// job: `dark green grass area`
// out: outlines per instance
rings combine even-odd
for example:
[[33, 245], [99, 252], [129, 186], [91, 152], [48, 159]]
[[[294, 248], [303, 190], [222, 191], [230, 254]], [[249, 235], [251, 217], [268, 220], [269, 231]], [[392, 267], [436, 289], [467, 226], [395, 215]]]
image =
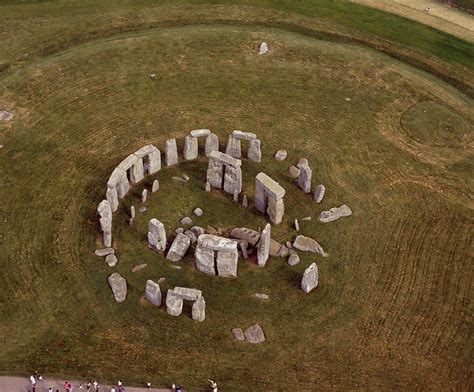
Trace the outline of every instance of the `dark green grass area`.
[[[156, 385], [182, 384], [190, 389], [204, 386], [208, 378], [217, 379], [222, 390], [272, 391], [332, 389], [353, 390], [470, 389], [471, 350], [468, 344], [472, 322], [470, 261], [472, 221], [472, 156], [468, 147], [453, 145], [453, 153], [442, 162], [425, 163], [423, 150], [407, 151], [384, 131], [393, 129], [387, 108], [395, 107], [397, 122], [412, 102], [430, 100], [472, 125], [472, 100], [435, 78], [370, 49], [315, 39], [281, 29], [216, 25], [159, 29], [101, 39], [25, 64], [2, 79], [2, 99], [12, 105], [16, 118], [1, 127], [0, 246], [0, 336], [5, 337], [0, 355], [0, 370], [12, 373], [40, 368], [43, 373], [90, 377], [112, 381], [121, 377], [128, 385], [150, 380]], [[243, 161], [244, 191], [252, 198], [254, 177], [261, 169], [280, 182], [286, 190], [284, 223], [272, 228], [273, 237], [280, 241], [294, 239], [293, 219], [311, 215], [312, 221], [301, 222], [301, 233], [316, 238], [330, 255], [326, 258], [301, 252], [302, 263], [290, 268], [284, 259], [272, 258], [263, 270], [241, 259], [238, 279], [211, 277], [194, 270], [191, 254], [180, 263], [180, 271], [146, 247], [146, 224], [153, 216], [163, 221], [170, 237], [182, 218], [199, 205], [205, 216], [193, 219], [198, 225], [263, 227], [266, 220], [251, 208], [245, 210], [219, 191], [204, 193], [205, 158], [165, 169], [133, 188], [114, 216], [114, 241], [120, 263], [112, 269], [92, 253], [100, 244], [96, 206], [104, 197], [106, 180], [119, 161], [149, 142], [163, 149], [166, 138], [177, 137], [181, 143], [190, 129], [209, 128], [219, 135], [222, 149], [232, 128], [254, 132], [262, 139], [263, 161], [259, 164]], [[166, 278], [163, 289], [180, 285], [202, 289], [208, 306], [204, 323], [192, 322], [187, 305], [184, 315], [176, 319], [142, 301], [146, 279]], [[297, 189], [286, 170], [301, 157], [307, 157], [313, 170], [313, 185], [324, 183], [328, 191], [321, 206]], [[258, 321], [264, 328], [268, 342], [252, 347], [234, 340], [230, 331], [234, 327], [245, 328]], [[130, 292], [123, 305], [114, 302], [106, 279], [115, 270], [127, 277]], [[321, 279], [319, 288], [307, 296], [297, 288], [303, 271], [314, 260], [319, 266]], [[319, 211], [346, 203], [354, 210], [353, 216], [328, 224], [317, 223]], [[440, 131], [430, 133], [432, 124], [419, 120], [423, 112], [410, 113], [429, 150], [431, 142], [452, 141]], [[140, 191], [157, 177], [161, 190], [149, 196], [147, 213], [138, 213]], [[254, 50], [263, 39], [271, 43], [271, 53], [261, 57]], [[130, 204], [137, 206], [137, 221], [132, 227], [126, 221]], [[272, 158], [275, 150], [288, 149], [288, 159], [280, 163]], [[271, 300], [262, 303], [251, 297], [256, 292], [268, 293]], [[186, 185], [171, 178], [185, 172], [192, 178]], [[146, 269], [132, 274], [133, 265], [148, 262]], [[57, 6], [58, 21], [66, 12]]]

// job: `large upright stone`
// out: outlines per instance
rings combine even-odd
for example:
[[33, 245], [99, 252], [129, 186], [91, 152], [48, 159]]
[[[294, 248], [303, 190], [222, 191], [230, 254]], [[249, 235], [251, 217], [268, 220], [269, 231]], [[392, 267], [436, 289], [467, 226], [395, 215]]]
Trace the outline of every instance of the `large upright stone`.
[[108, 282], [110, 286], [114, 296], [114, 299], [119, 303], [125, 301], [127, 294], [127, 284], [125, 279], [117, 272], [111, 274], [108, 278]]
[[269, 196], [268, 200], [267, 213], [269, 216], [271, 222], [276, 225], [276, 224], [281, 224], [284, 213], [284, 203], [283, 199], [279, 199], [277, 200]]
[[136, 216], [136, 213], [135, 208], [136, 207], [132, 206], [130, 208], [130, 216], [133, 220]]
[[174, 165], [178, 164], [178, 156], [176, 140], [177, 139], [173, 138], [168, 140], [165, 143], [165, 164], [168, 166]]
[[112, 173], [107, 183], [107, 188], [115, 188], [119, 198], [123, 198], [128, 192], [130, 187], [128, 179], [126, 170], [125, 170], [117, 166]]
[[238, 253], [237, 246], [238, 245], [237, 241], [226, 238], [208, 234], [203, 234], [199, 236], [195, 253], [196, 263], [196, 268], [201, 272], [223, 276], [237, 276]]
[[147, 199], [148, 192], [147, 189], [144, 189], [142, 192], [142, 203], [145, 203]]
[[225, 167], [224, 182], [224, 191], [231, 194], [240, 193], [242, 189], [242, 171], [240, 167], [235, 167], [230, 165]]
[[254, 162], [260, 162], [262, 154], [261, 153], [261, 140], [259, 139], [253, 139], [252, 141], [251, 139], [248, 149], [248, 159], [249, 159]]
[[211, 133], [206, 137], [205, 146], [205, 154], [208, 158], [212, 151], [218, 151], [219, 149], [219, 140], [217, 135], [213, 133]]
[[112, 212], [116, 212], [118, 208], [119, 203], [118, 201], [118, 197], [116, 188], [115, 186], [113, 187], [107, 187], [106, 196], [107, 201], [108, 201], [111, 208]]
[[159, 284], [151, 280], [147, 280], [146, 285], [145, 293], [145, 297], [148, 301], [154, 305], [159, 307], [161, 305], [162, 299], [162, 295], [161, 290]]
[[189, 248], [191, 241], [189, 237], [183, 234], [178, 233], [173, 242], [166, 256], [166, 259], [172, 261], [179, 261], [182, 259]]
[[303, 236], [304, 235], [298, 235], [295, 240], [292, 246], [296, 249], [307, 252], [317, 253], [324, 257], [328, 256], [319, 243], [315, 240], [311, 238]]
[[319, 280], [318, 268], [316, 264], [317, 263], [312, 263], [305, 271], [302, 278], [301, 285], [302, 290], [306, 293], [310, 292], [312, 290], [318, 286]]
[[342, 217], [346, 217], [352, 215], [352, 211], [347, 205], [343, 205], [339, 207], [334, 207], [327, 211], [322, 211], [319, 216], [318, 220], [324, 223], [334, 221]]
[[238, 256], [238, 252], [234, 251], [227, 252], [225, 251], [218, 251], [217, 254], [216, 267], [217, 265], [217, 275], [224, 277], [236, 277], [237, 275]]
[[199, 245], [199, 236], [198, 239], [198, 246], [196, 247], [195, 256], [196, 268], [200, 271], [207, 274], [217, 275], [217, 271], [215, 263], [214, 251], [208, 248], [203, 247]]
[[144, 178], [144, 168], [143, 161], [140, 157], [139, 159], [134, 153], [133, 155], [138, 158], [134, 162], [133, 166], [130, 169], [130, 179], [133, 184], [137, 183], [143, 180]]
[[146, 145], [141, 148], [134, 153], [137, 157], [137, 158], [142, 160], [143, 164], [143, 172], [146, 174], [153, 174], [161, 170], [161, 153], [159, 149], [155, 146], [150, 144], [151, 145]]
[[241, 159], [241, 140], [236, 138], [231, 135], [229, 135], [229, 137], [226, 149], [226, 154], [231, 156], [237, 159]]
[[148, 239], [149, 247], [154, 250], [160, 252], [164, 252], [167, 244], [165, 228], [163, 224], [155, 218], [154, 218], [149, 221], [148, 228]]
[[181, 315], [183, 306], [183, 299], [178, 295], [171, 289], [168, 289], [167, 293], [166, 300], [167, 313], [173, 316], [177, 316]]
[[307, 165], [301, 165], [300, 168], [300, 173], [298, 179], [298, 184], [299, 188], [303, 190], [304, 193], [310, 193], [311, 191], [311, 186], [312, 172], [309, 166]]
[[271, 228], [270, 224], [266, 224], [265, 228], [262, 230], [259, 241], [257, 251], [257, 262], [259, 267], [264, 267], [269, 257], [270, 244], [271, 236]]
[[201, 296], [193, 303], [192, 308], [192, 319], [200, 322], [204, 321], [205, 317], [205, 308], [206, 304], [203, 296]]
[[103, 242], [106, 247], [110, 247], [112, 243], [112, 234], [111, 236], [112, 228], [112, 210], [108, 201], [103, 199], [99, 204], [97, 210], [100, 216], [100, 225], [103, 232]]
[[193, 160], [197, 158], [198, 156], [198, 141], [197, 137], [194, 137], [190, 135], [189, 135], [185, 137], [185, 143], [183, 153], [185, 159], [189, 161], [189, 160]]
[[158, 191], [159, 189], [159, 182], [157, 179], [153, 181], [152, 186], [152, 190], [151, 188], [152, 193], [154, 193]]
[[212, 188], [216, 188], [221, 189], [223, 186], [223, 178], [224, 174], [223, 171], [224, 167], [222, 163], [218, 160], [213, 158], [214, 152], [210, 154], [207, 171], [207, 182]]

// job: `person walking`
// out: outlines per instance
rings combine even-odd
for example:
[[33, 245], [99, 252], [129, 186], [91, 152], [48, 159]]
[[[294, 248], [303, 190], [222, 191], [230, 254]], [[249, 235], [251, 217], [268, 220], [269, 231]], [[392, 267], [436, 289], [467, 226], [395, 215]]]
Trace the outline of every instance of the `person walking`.
[[90, 392], [91, 387], [91, 383], [89, 380], [86, 384], [86, 390], [89, 392]]
[[147, 382], [147, 387], [150, 392], [151, 390], [151, 383], [149, 382]]
[[124, 390], [122, 381], [120, 380], [118, 380], [117, 385], [118, 388], [118, 392], [122, 392]]
[[94, 385], [95, 392], [99, 392], [99, 385], [97, 381], [94, 381], [93, 385]]
[[209, 383], [210, 381], [211, 387], [213, 392], [217, 392], [218, 388], [217, 390], [217, 383], [215, 381], [208, 379]]
[[111, 392], [116, 392], [115, 387], [112, 387], [110, 391]]

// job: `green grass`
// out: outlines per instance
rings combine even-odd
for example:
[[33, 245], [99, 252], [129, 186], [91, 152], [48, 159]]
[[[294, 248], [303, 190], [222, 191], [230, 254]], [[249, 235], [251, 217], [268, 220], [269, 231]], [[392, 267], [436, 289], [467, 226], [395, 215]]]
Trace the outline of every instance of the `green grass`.
[[[471, 302], [472, 149], [455, 141], [471, 137], [459, 125], [453, 138], [443, 134], [442, 114], [437, 129], [412, 105], [429, 100], [460, 124], [473, 122], [472, 100], [434, 77], [368, 48], [326, 41], [283, 29], [221, 24], [213, 26], [170, 27], [110, 36], [47, 55], [42, 51], [3, 75], [0, 104], [15, 111], [14, 121], [0, 127], [0, 219], [0, 315], [0, 335], [5, 337], [0, 355], [0, 370], [12, 373], [40, 368], [42, 372], [139, 383], [149, 379], [158, 386], [177, 382], [188, 387], [202, 387], [208, 378], [217, 379], [223, 390], [356, 389], [393, 390], [471, 388]], [[287, 189], [285, 221], [271, 230], [279, 241], [293, 239], [292, 219], [309, 215], [314, 219], [301, 223], [301, 232], [318, 240], [329, 254], [329, 258], [300, 253], [302, 263], [290, 268], [283, 259], [272, 258], [264, 270], [241, 260], [238, 279], [222, 279], [197, 272], [189, 256], [176, 271], [163, 258], [146, 249], [146, 221], [154, 216], [163, 221], [170, 236], [181, 218], [199, 205], [206, 213], [194, 222], [228, 228], [235, 226], [263, 227], [265, 220], [252, 209], [245, 210], [220, 192], [204, 193], [205, 158], [164, 170], [134, 188], [114, 216], [114, 239], [120, 263], [113, 270], [92, 254], [100, 236], [95, 208], [104, 195], [106, 179], [122, 158], [149, 142], [163, 148], [165, 139], [176, 136], [181, 142], [189, 130], [208, 127], [219, 135], [222, 148], [231, 129], [251, 130], [261, 137], [264, 155], [262, 164], [244, 162], [244, 192], [252, 197], [254, 176], [262, 169]], [[146, 279], [166, 278], [164, 289], [178, 285], [202, 288], [208, 305], [206, 321], [195, 324], [187, 313], [176, 319], [141, 302]], [[37, 12], [52, 12], [54, 21], [29, 25], [6, 47], [12, 59], [39, 43], [57, 33], [57, 27], [72, 21], [58, 2], [36, 7]], [[287, 174], [287, 167], [303, 156], [308, 158], [314, 173], [313, 184], [324, 183], [328, 192], [321, 206], [300, 192]], [[148, 210], [131, 228], [125, 221], [130, 204], [139, 205], [138, 192], [155, 178], [160, 179], [160, 192], [149, 195]], [[258, 322], [263, 326], [268, 342], [254, 347], [234, 341], [229, 329]], [[64, 36], [97, 28], [97, 10], [88, 3], [76, 10], [77, 25], [70, 26]], [[128, 278], [129, 296], [124, 304], [115, 304], [105, 279], [115, 269]], [[315, 260], [320, 267], [321, 285], [308, 296], [297, 288], [303, 269]], [[320, 210], [347, 203], [354, 211], [353, 216], [326, 225], [315, 221]], [[101, 3], [100, 10], [132, 19], [153, 18], [156, 8], [142, 9], [143, 3], [130, 4], [137, 18]], [[406, 112], [411, 131], [423, 136], [421, 145], [411, 146], [394, 131]], [[24, 9], [12, 7], [9, 26], [19, 30]], [[263, 39], [269, 41], [271, 53], [259, 57], [254, 50]], [[284, 163], [273, 160], [273, 152], [285, 147], [290, 155]], [[453, 153], [435, 159], [441, 143], [452, 144]], [[242, 19], [260, 18], [254, 9], [238, 8]], [[171, 177], [185, 172], [192, 177], [188, 184], [173, 181]], [[267, 292], [271, 300], [261, 303], [251, 297], [254, 292]], [[202, 22], [212, 11], [197, 7], [195, 17]], [[189, 17], [165, 7], [163, 17]], [[132, 266], [147, 261], [147, 268], [133, 275]], [[102, 28], [113, 31], [112, 20], [106, 18]], [[29, 35], [46, 25], [37, 41]], [[299, 5], [321, 12], [309, 2]], [[158, 75], [157, 81], [149, 78], [151, 71]]]

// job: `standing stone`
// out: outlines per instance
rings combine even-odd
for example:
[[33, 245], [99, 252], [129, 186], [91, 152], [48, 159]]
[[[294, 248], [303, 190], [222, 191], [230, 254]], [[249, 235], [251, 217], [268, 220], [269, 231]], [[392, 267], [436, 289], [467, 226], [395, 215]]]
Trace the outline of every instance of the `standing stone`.
[[280, 199], [276, 199], [272, 197], [268, 197], [267, 215], [268, 213], [270, 220], [273, 224], [279, 224], [283, 221], [282, 220], [284, 213], [284, 202], [282, 198]]
[[206, 177], [207, 181], [211, 187], [221, 189], [223, 185], [223, 172], [224, 168], [223, 163], [216, 158], [214, 158], [215, 153], [210, 153]]
[[321, 184], [318, 184], [316, 188], [314, 194], [314, 199], [316, 203], [320, 203], [322, 200], [325, 194], [325, 186]]
[[133, 220], [136, 216], [136, 213], [135, 208], [136, 207], [132, 206], [130, 208], [130, 216]]
[[288, 169], [288, 171], [291, 177], [294, 178], [298, 178], [300, 174], [300, 169], [294, 166], [290, 166]]
[[224, 277], [237, 277], [238, 253], [236, 249], [234, 251], [229, 252], [223, 251], [218, 251], [217, 254], [216, 266], [217, 268], [217, 275]]
[[234, 191], [233, 198], [234, 202], [238, 202], [239, 197], [239, 193], [236, 191]]
[[240, 167], [235, 167], [229, 165], [225, 167], [224, 182], [224, 191], [234, 195], [235, 192], [240, 193], [242, 189], [242, 171]]
[[142, 192], [142, 201], [143, 205], [145, 203], [147, 199], [147, 195], [148, 193], [147, 189], [144, 189]]
[[264, 332], [259, 324], [255, 324], [246, 329], [244, 333], [247, 342], [254, 344], [256, 344], [264, 342], [265, 340]]
[[197, 237], [194, 232], [190, 230], [185, 230], [183, 234], [189, 237], [191, 241], [192, 245], [193, 244], [197, 241]]
[[218, 151], [219, 149], [219, 140], [217, 135], [213, 133], [211, 133], [206, 137], [205, 146], [205, 154], [208, 158], [212, 151]]
[[127, 294], [127, 283], [125, 279], [117, 272], [111, 274], [108, 278], [108, 282], [110, 286], [114, 296], [115, 301], [119, 303], [125, 301]]
[[279, 150], [275, 153], [274, 158], [278, 161], [282, 161], [286, 159], [287, 155], [287, 151], [285, 150]]
[[182, 311], [183, 304], [183, 300], [181, 297], [174, 293], [173, 289], [168, 289], [166, 299], [167, 313], [173, 316], [177, 316], [181, 315]]
[[201, 246], [200, 245], [200, 240], [198, 236], [198, 245], [196, 248], [195, 254], [196, 268], [203, 273], [215, 275], [217, 272], [215, 267], [214, 250]]
[[248, 149], [248, 153], [247, 155], [248, 159], [254, 162], [260, 162], [262, 154], [261, 153], [261, 140], [259, 139], [254, 139], [250, 141]]
[[294, 222], [295, 230], [298, 231], [300, 230], [298, 219], [295, 219]]
[[205, 317], [205, 306], [206, 304], [203, 296], [202, 295], [193, 303], [192, 308], [192, 319], [200, 322], [204, 321]]
[[241, 241], [239, 242], [242, 254], [242, 256], [246, 259], [248, 259], [248, 253], [247, 249], [248, 247], [248, 243], [245, 241]]
[[159, 307], [161, 305], [162, 299], [162, 295], [161, 290], [159, 284], [151, 280], [147, 280], [146, 285], [145, 293], [145, 297], [148, 301], [154, 305]]
[[191, 241], [189, 237], [183, 234], [177, 234], [166, 256], [166, 259], [172, 261], [179, 261], [182, 259], [189, 248]]
[[271, 232], [271, 228], [270, 224], [266, 224], [265, 228], [262, 231], [258, 245], [257, 254], [257, 258], [258, 266], [263, 267], [264, 267], [268, 259], [269, 255], [270, 246]]
[[297, 265], [300, 261], [299, 255], [295, 253], [291, 253], [289, 257], [287, 263], [291, 266]]
[[233, 137], [232, 135], [229, 135], [229, 137], [226, 149], [226, 154], [231, 156], [237, 159], [241, 159], [241, 140]]
[[100, 216], [100, 225], [103, 232], [103, 242], [106, 247], [110, 247], [112, 242], [112, 234], [111, 236], [112, 228], [112, 210], [108, 201], [104, 199], [99, 204], [97, 210]]
[[209, 182], [210, 181], [206, 181], [205, 190], [207, 192], [211, 192], [211, 186]]
[[309, 166], [307, 165], [301, 165], [300, 168], [300, 174], [298, 180], [298, 186], [302, 189], [304, 193], [310, 193], [311, 191], [311, 184], [312, 172]]
[[265, 42], [262, 42], [259, 46], [259, 54], [262, 55], [267, 53], [269, 49], [268, 46], [269, 45]]
[[157, 192], [159, 189], [159, 182], [158, 180], [154, 180], [152, 184], [152, 191], [151, 189], [152, 193], [153, 193]]
[[167, 243], [166, 238], [166, 234], [165, 229], [163, 223], [154, 218], [149, 221], [148, 228], [148, 236], [149, 248], [159, 252], [164, 251], [166, 248]]
[[117, 211], [119, 202], [118, 201], [118, 197], [116, 187], [107, 187], [106, 196], [106, 198], [110, 205], [112, 212], [116, 212]]
[[247, 208], [248, 206], [248, 200], [247, 195], [244, 194], [242, 201], [242, 203], [243, 207]]
[[165, 162], [167, 166], [169, 166], [178, 164], [178, 156], [176, 140], [175, 138], [171, 139], [170, 139], [165, 142]]
[[302, 166], [308, 166], [309, 164], [308, 160], [305, 158], [300, 158], [298, 161], [298, 162], [296, 166], [297, 168], [301, 169]]
[[305, 271], [302, 278], [301, 285], [302, 290], [306, 293], [310, 292], [312, 290], [318, 286], [319, 280], [318, 268], [316, 264], [317, 263], [312, 263]]
[[197, 158], [198, 156], [198, 141], [197, 137], [194, 137], [190, 135], [189, 135], [185, 137], [185, 142], [183, 154], [185, 159], [189, 161], [189, 160], [193, 160]]
[[203, 211], [202, 209], [198, 207], [199, 208], [195, 208], [193, 211], [194, 214], [199, 217], [203, 215]]
[[[134, 164], [133, 165], [130, 169], [130, 179], [133, 184], [137, 183], [143, 180], [144, 178], [144, 170], [143, 161], [142, 159], [137, 157]], [[135, 153], [132, 155], [136, 157]]]
[[191, 218], [186, 216], [187, 217], [183, 217], [180, 221], [181, 224], [187, 226], [192, 224], [192, 220]]

